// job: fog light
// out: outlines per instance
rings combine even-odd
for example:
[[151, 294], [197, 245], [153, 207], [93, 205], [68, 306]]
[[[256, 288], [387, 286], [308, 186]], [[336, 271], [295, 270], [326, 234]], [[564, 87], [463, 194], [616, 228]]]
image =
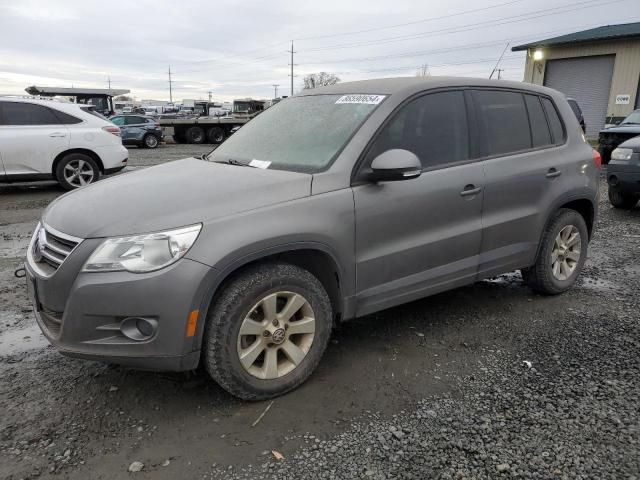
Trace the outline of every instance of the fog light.
[[144, 341], [149, 339], [155, 335], [157, 328], [157, 320], [149, 318], [139, 317], [128, 317], [123, 320], [120, 325], [120, 329], [123, 335], [130, 339], [137, 341]]

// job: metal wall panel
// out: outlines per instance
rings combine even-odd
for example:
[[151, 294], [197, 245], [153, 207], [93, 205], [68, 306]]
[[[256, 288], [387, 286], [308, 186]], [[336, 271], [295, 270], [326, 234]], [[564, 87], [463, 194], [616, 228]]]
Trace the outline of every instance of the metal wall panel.
[[547, 61], [545, 70], [544, 85], [557, 90], [568, 96], [576, 99], [582, 110], [586, 123], [588, 136], [596, 136], [604, 126], [607, 113], [615, 60], [615, 55], [603, 55], [553, 60]]

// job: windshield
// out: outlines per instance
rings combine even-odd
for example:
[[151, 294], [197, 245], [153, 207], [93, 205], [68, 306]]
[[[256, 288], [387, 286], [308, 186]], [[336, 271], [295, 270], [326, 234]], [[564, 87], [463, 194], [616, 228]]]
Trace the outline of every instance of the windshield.
[[633, 112], [622, 121], [621, 124], [640, 124], [640, 110], [637, 110]]
[[237, 113], [245, 113], [249, 112], [250, 108], [250, 103], [246, 102], [235, 102], [233, 108], [234, 106], [234, 112]]
[[[268, 168], [314, 173], [325, 169], [354, 133], [384, 97], [378, 95], [360, 96], [320, 95], [289, 98], [266, 110], [249, 122], [209, 155], [209, 160], [224, 162], [232, 161], [246, 163], [256, 159], [267, 163]], [[364, 103], [365, 99], [375, 98], [376, 102]]]

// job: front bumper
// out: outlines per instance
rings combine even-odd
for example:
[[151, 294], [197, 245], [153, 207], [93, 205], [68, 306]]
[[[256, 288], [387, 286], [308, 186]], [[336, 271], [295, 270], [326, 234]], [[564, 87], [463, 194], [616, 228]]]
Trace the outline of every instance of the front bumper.
[[[197, 367], [200, 355], [199, 351], [206, 312], [207, 293], [206, 280], [212, 274], [209, 266], [184, 258], [162, 270], [144, 274], [135, 274], [124, 272], [78, 273], [87, 256], [95, 247], [95, 240], [85, 240], [78, 247], [52, 275], [46, 277], [37, 272], [29, 258], [25, 265], [28, 295], [33, 304], [37, 322], [47, 339], [63, 354], [74, 357], [120, 364], [142, 369], [173, 371], [191, 370]], [[127, 337], [120, 328], [124, 320], [131, 317], [150, 319], [156, 322], [156, 330], [150, 338], [140, 341]], [[190, 312], [195, 310], [201, 311], [195, 336], [187, 336], [187, 323]]]
[[607, 180], [609, 185], [619, 189], [627, 193], [631, 193], [635, 194], [640, 193], [640, 160], [638, 157], [638, 153], [634, 153], [631, 160], [612, 160], [607, 167]]

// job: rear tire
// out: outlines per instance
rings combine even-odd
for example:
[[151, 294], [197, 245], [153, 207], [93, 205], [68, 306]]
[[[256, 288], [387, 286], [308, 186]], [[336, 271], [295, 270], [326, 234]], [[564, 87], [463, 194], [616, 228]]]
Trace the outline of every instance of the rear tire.
[[62, 158], [56, 167], [55, 176], [60, 185], [66, 190], [72, 190], [86, 186], [98, 180], [100, 176], [100, 170], [95, 160], [85, 154], [79, 153], [71, 153]]
[[636, 204], [639, 199], [635, 196], [610, 185], [608, 189], [608, 195], [610, 203], [616, 208], [621, 209], [631, 210]]
[[554, 215], [544, 231], [536, 263], [530, 268], [522, 269], [521, 273], [524, 280], [534, 291], [546, 295], [556, 295], [562, 293], [572, 287], [581, 271], [587, 256], [588, 242], [588, 232], [585, 220], [577, 211], [569, 209], [560, 209]]
[[[203, 346], [203, 362], [210, 376], [223, 388], [233, 395], [245, 400], [257, 401], [276, 397], [294, 389], [303, 383], [316, 368], [326, 348], [332, 328], [332, 310], [328, 295], [320, 281], [308, 271], [288, 263], [266, 263], [249, 267], [226, 283], [216, 297], [209, 311], [205, 327]], [[300, 322], [307, 323], [303, 328]]]
[[157, 148], [159, 144], [159, 140], [158, 139], [155, 135], [152, 134], [148, 134], [144, 136], [142, 144], [143, 147], [152, 149]]
[[207, 132], [207, 138], [210, 144], [219, 144], [223, 142], [225, 138], [225, 134], [224, 130], [220, 127], [211, 127]]
[[205, 139], [205, 132], [201, 127], [195, 126], [187, 129], [185, 133], [187, 143], [192, 144], [200, 144], [204, 143]]

